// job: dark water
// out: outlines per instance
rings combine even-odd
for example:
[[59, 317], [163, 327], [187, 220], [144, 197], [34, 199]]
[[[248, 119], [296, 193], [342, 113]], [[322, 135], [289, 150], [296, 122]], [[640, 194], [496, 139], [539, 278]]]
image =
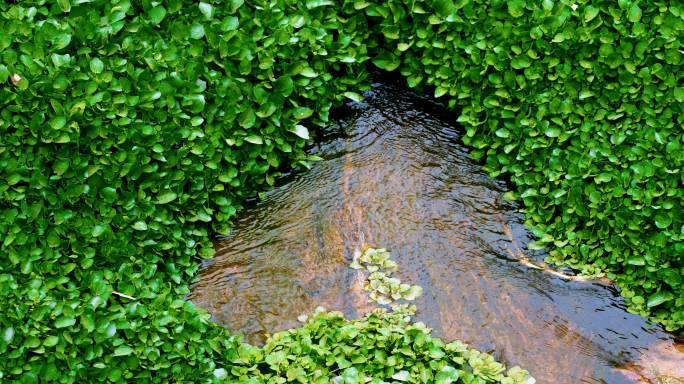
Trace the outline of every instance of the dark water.
[[313, 151], [324, 159], [307, 172], [295, 176], [268, 195], [266, 199], [241, 214], [231, 237], [217, 242], [217, 256], [204, 266], [190, 299], [213, 314], [216, 321], [258, 343], [269, 333], [298, 326], [296, 318], [320, 305], [355, 319], [372, 308], [361, 288], [363, 275], [347, 267], [355, 250], [369, 246], [389, 248], [400, 269], [396, 276], [409, 283], [422, 285], [426, 293], [416, 302], [419, 312], [416, 317], [445, 339], [462, 339], [478, 349], [490, 351], [504, 363], [526, 367], [540, 383], [602, 383], [655, 382], [658, 375], [684, 377], [684, 353], [678, 352], [670, 336], [637, 315], [628, 314], [614, 288], [592, 282], [570, 281], [519, 262], [519, 257], [544, 258], [524, 250], [531, 238], [514, 206], [501, 199], [506, 185], [489, 178], [458, 143], [459, 130], [445, 121], [435, 107], [420, 99], [390, 87], [378, 87], [364, 103], [354, 104], [338, 127], [331, 128]]

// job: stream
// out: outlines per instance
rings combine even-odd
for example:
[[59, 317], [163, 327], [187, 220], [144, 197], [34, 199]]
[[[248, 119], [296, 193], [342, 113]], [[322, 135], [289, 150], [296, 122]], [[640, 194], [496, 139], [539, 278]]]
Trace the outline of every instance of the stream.
[[491, 352], [500, 362], [525, 368], [541, 383], [684, 383], [684, 348], [672, 336], [644, 318], [627, 312], [616, 288], [604, 282], [567, 279], [555, 273], [531, 267], [529, 261], [540, 264], [545, 254], [525, 248], [534, 237], [526, 230], [516, 205], [502, 199], [507, 184], [488, 177], [459, 142], [460, 128], [448, 122], [456, 118], [429, 101], [401, 89], [378, 84], [361, 103], [349, 103], [339, 121], [326, 129], [310, 152], [325, 159], [314, 163], [311, 170], [287, 176], [266, 198], [241, 212], [229, 237], [216, 240], [217, 256], [204, 264], [189, 299], [212, 314], [214, 320], [256, 344], [263, 343], [267, 334], [298, 326], [297, 316], [310, 313], [318, 306], [343, 312], [349, 318], [358, 318], [376, 306], [368, 301], [360, 272], [349, 268], [354, 252], [370, 246], [387, 248], [400, 267], [395, 276], [408, 283], [422, 285], [425, 294], [414, 302], [419, 309], [414, 320], [423, 322], [444, 340], [460, 339], [481, 350]]

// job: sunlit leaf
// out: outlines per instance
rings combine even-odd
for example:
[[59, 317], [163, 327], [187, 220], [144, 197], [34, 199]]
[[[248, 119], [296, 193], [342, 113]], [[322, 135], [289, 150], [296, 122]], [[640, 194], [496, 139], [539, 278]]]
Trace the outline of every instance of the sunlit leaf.
[[303, 139], [307, 140], [311, 137], [309, 137], [309, 132], [307, 128], [301, 125], [298, 124], [294, 126], [294, 128], [290, 131], [299, 137]]

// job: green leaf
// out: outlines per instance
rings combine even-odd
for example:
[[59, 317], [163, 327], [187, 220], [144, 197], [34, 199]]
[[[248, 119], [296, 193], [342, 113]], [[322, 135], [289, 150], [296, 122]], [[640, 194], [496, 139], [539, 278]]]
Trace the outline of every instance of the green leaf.
[[630, 256], [629, 258], [628, 256], [627, 262], [628, 264], [633, 265], [642, 266], [646, 264], [646, 262], [644, 258], [640, 256]]
[[51, 347], [56, 345], [58, 343], [59, 339], [57, 336], [47, 336], [43, 342], [43, 345], [47, 347]]
[[107, 226], [100, 224], [94, 226], [92, 231], [91, 232], [91, 236], [93, 237], [97, 237], [101, 235], [105, 232]]
[[511, 61], [511, 67], [515, 69], [522, 69], [530, 67], [530, 66], [532, 62], [529, 56], [524, 55], [522, 56], [518, 56], [514, 57]]
[[560, 136], [561, 132], [560, 128], [552, 126], [547, 127], [544, 132], [547, 137], [555, 138], [556, 137]]
[[303, 76], [310, 78], [315, 78], [319, 75], [313, 69], [309, 67], [306, 67], [301, 70], [300, 70], [299, 74], [300, 74]]
[[293, 110], [293, 117], [298, 120], [302, 120], [312, 116], [312, 115], [314, 111], [310, 108], [298, 107]]
[[525, 12], [525, 0], [508, 0], [507, 4], [508, 6], [508, 11], [510, 15], [517, 18], [523, 16]]
[[133, 350], [131, 347], [124, 345], [117, 347], [114, 351], [113, 355], [116, 356], [127, 356], [131, 354], [132, 354]]
[[200, 11], [207, 20], [212, 19], [213, 15], [213, 8], [211, 4], [203, 2], [199, 2], [199, 7]]
[[334, 3], [330, 0], [307, 0], [306, 3], [306, 8], [308, 9], [312, 9], [324, 6], [333, 5]]
[[9, 69], [3, 64], [0, 64], [0, 83], [5, 83], [10, 76], [10, 74]]
[[115, 336], [117, 331], [117, 327], [112, 323], [110, 323], [105, 325], [107, 326], [98, 330], [108, 338], [111, 338]]
[[75, 324], [76, 320], [74, 317], [64, 316], [60, 316], [55, 322], [55, 327], [58, 328], [64, 328], [72, 326]]
[[676, 87], [674, 90], [674, 95], [675, 99], [679, 102], [684, 102], [684, 87]]
[[92, 58], [90, 62], [90, 68], [92, 72], [98, 74], [102, 73], [102, 72], [104, 68], [104, 63], [98, 58]]
[[68, 54], [61, 54], [53, 53], [50, 57], [55, 67], [60, 68], [58, 67], [63, 67], [69, 64], [71, 60], [71, 56]]
[[148, 229], [148, 228], [147, 224], [143, 221], [136, 221], [133, 225], [132, 227], [137, 230], [142, 231], [144, 231]]
[[599, 14], [600, 10], [597, 8], [590, 5], [589, 5], [584, 8], [584, 14], [583, 19], [584, 17], [584, 22], [587, 23], [594, 19]]
[[10, 344], [12, 341], [14, 337], [15, 331], [14, 333], [14, 328], [10, 326], [10, 327], [5, 328], [3, 332], [2, 337], [5, 343]]
[[157, 202], [157, 204], [166, 204], [173, 201], [178, 197], [176, 193], [171, 191], [168, 191], [158, 195]]
[[655, 215], [655, 222], [657, 227], [663, 229], [664, 229], [668, 227], [672, 224], [672, 217], [667, 213], [664, 212], [660, 212]]
[[253, 135], [252, 135], [245, 137], [245, 139], [244, 140], [250, 143], [254, 144], [259, 145], [263, 144], [263, 139], [259, 136]]
[[651, 308], [657, 306], [673, 299], [673, 295], [669, 292], [658, 292], [649, 296], [649, 297], [647, 301], [647, 307]]
[[354, 2], [354, 9], [357, 10], [361, 10], [371, 5], [371, 3], [362, 0], [358, 0]]
[[149, 11], [149, 16], [150, 20], [153, 25], [158, 25], [162, 22], [165, 17], [167, 13], [166, 9], [163, 6], [159, 5], [160, 6], [156, 6]]
[[221, 27], [222, 31], [227, 32], [237, 29], [239, 25], [239, 21], [238, 17], [234, 16], [227, 16], [224, 20]]
[[294, 87], [294, 83], [291, 77], [287, 76], [282, 76], [275, 81], [274, 86], [274, 90], [282, 95], [282, 96], [287, 97], [293, 92]]
[[410, 287], [409, 291], [404, 295], [404, 299], [411, 301], [416, 299], [422, 295], [423, 293], [423, 288], [419, 286], [415, 285]]
[[350, 367], [343, 370], [341, 376], [344, 381], [343, 380], [344, 383], [355, 384], [359, 384], [361, 383], [358, 369], [354, 367]]
[[57, 3], [62, 12], [70, 12], [71, 8], [71, 5], [70, 0], [57, 0]]
[[410, 376], [409, 372], [405, 370], [402, 370], [392, 375], [392, 379], [404, 382], [409, 381]]
[[276, 105], [271, 102], [267, 102], [266, 104], [262, 105], [260, 109], [256, 112], [257, 117], [261, 118], [265, 118], [270, 116], [274, 114], [277, 110], [277, 109]]
[[398, 57], [391, 53], [387, 52], [384, 52], [372, 59], [373, 64], [375, 64], [378, 68], [389, 71], [392, 71], [398, 68], [401, 63], [401, 61]]
[[495, 134], [496, 136], [502, 138], [506, 138], [510, 137], [510, 131], [504, 128], [501, 128], [497, 130], [496, 129]]
[[435, 377], [435, 384], [444, 384], [457, 383], [459, 376], [458, 371], [453, 367], [447, 365], [443, 367]]
[[236, 12], [244, 3], [244, 0], [228, 0], [228, 6], [229, 11], [231, 14]]
[[239, 119], [238, 121], [241, 127], [246, 128], [250, 128], [254, 126], [256, 122], [256, 116], [254, 111], [250, 108], [248, 108], [240, 114]]
[[196, 23], [190, 27], [190, 37], [194, 39], [201, 39], [205, 36], [205, 32], [204, 27], [202, 24]]
[[190, 121], [192, 127], [200, 126], [204, 121], [204, 118], [200, 116], [194, 116]]
[[595, 95], [594, 94], [591, 90], [582, 90], [579, 94], [579, 99], [582, 100], [586, 99]]
[[408, 50], [411, 46], [411, 44], [404, 43], [400, 43], [397, 45], [397, 49], [402, 52], [404, 52]]
[[409, 86], [409, 87], [414, 88], [416, 87], [422, 82], [423, 78], [421, 75], [414, 75], [407, 78], [407, 82]]
[[59, 33], [55, 35], [55, 36], [52, 40], [53, 47], [58, 50], [61, 49], [65, 48], [70, 44], [72, 37], [72, 35], [68, 33]]
[[636, 2], [634, 3], [633, 3], [629, 9], [628, 14], [628, 20], [631, 22], [636, 22], [640, 21], [642, 15], [642, 11]]
[[224, 379], [227, 375], [227, 371], [223, 368], [217, 368], [219, 369], [214, 369], [213, 374], [217, 379]]
[[437, 98], [442, 96], [446, 94], [449, 90], [448, 88], [439, 86], [437, 88], [436, 86], [434, 93], [434, 97]]
[[[104, 187], [101, 192], [102, 196], [107, 200], [105, 201], [112, 201], [116, 199], [117, 195], [116, 189], [111, 187]], [[65, 160], [63, 161], [66, 162], [66, 166], [68, 167], [68, 162], [69, 161]], [[63, 172], [64, 171], [60, 172], [63, 173]]]
[[294, 134], [303, 139], [307, 140], [311, 137], [309, 137], [309, 132], [307, 128], [301, 125], [295, 125], [295, 126], [290, 132], [294, 133]]
[[451, 15], [456, 9], [456, 8], [452, 0], [434, 0], [433, 6], [437, 14], [443, 17], [447, 17]]
[[66, 116], [60, 115], [52, 118], [49, 122], [50, 127], [55, 130], [59, 130], [63, 128], [66, 124]]
[[345, 92], [344, 91], [343, 96], [356, 102], [360, 102], [363, 100], [363, 96], [357, 93], [353, 92]]
[[69, 161], [66, 159], [60, 159], [55, 162], [55, 163], [53, 167], [53, 172], [54, 170], [55, 174], [60, 175], [64, 174], [69, 167]]

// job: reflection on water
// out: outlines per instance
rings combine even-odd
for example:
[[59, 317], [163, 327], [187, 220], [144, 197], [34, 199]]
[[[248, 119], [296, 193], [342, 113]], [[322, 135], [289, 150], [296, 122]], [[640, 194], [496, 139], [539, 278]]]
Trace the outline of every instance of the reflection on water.
[[529, 268], [514, 259], [531, 239], [514, 207], [501, 198], [506, 186], [486, 176], [458, 142], [458, 130], [438, 116], [437, 109], [425, 101], [389, 87], [378, 87], [364, 103], [353, 104], [339, 127], [331, 128], [312, 151], [325, 159], [306, 172], [294, 176], [257, 205], [243, 212], [230, 237], [217, 242], [217, 256], [204, 266], [190, 299], [208, 310], [220, 324], [244, 333], [249, 341], [262, 342], [267, 333], [298, 326], [297, 317], [321, 305], [356, 319], [372, 307], [361, 288], [362, 278], [348, 266], [354, 250], [369, 246], [388, 248], [399, 265], [398, 278], [425, 288], [425, 293], [416, 303], [419, 310], [417, 317], [445, 339], [459, 338], [482, 350], [492, 351], [499, 360], [526, 368], [542, 383], [617, 383], [647, 381], [661, 374], [684, 377], [684, 354], [674, 348], [672, 337], [638, 316], [627, 313], [615, 289], [596, 283], [564, 280], [549, 273]]

